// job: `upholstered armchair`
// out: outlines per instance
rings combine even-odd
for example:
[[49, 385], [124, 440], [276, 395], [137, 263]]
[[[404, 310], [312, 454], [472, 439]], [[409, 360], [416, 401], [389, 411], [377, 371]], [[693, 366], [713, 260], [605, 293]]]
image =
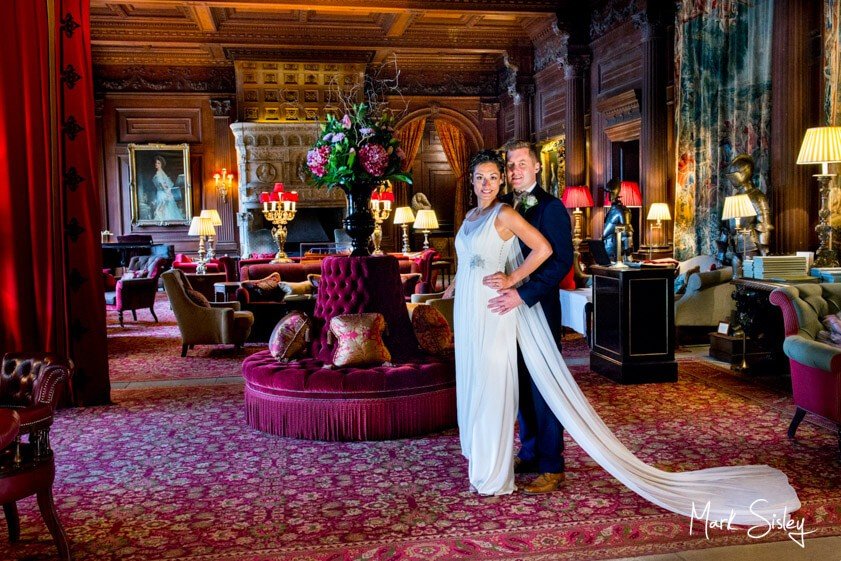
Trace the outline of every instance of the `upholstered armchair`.
[[0, 379], [0, 408], [9, 408], [15, 410], [20, 418], [20, 430], [17, 439], [26, 434], [36, 457], [44, 457], [50, 454], [49, 431], [53, 421], [53, 414], [66, 388], [70, 388], [73, 367], [72, 362], [52, 354], [40, 353], [10, 353], [3, 357]]
[[248, 337], [254, 322], [254, 315], [248, 311], [240, 311], [239, 302], [230, 302], [212, 303], [199, 299], [194, 295], [188, 295], [188, 290], [193, 292], [188, 280], [181, 270], [173, 269], [162, 274], [165, 289], [177, 321], [182, 340], [182, 357], [186, 356], [187, 350], [197, 344], [229, 344], [241, 348]]
[[16, 503], [20, 499], [35, 494], [43, 519], [51, 534], [58, 550], [60, 559], [70, 561], [70, 554], [66, 534], [58, 518], [52, 493], [52, 487], [55, 476], [55, 465], [52, 453], [39, 458], [34, 455], [33, 445], [17, 443], [10, 447], [20, 429], [20, 416], [16, 410], [0, 409], [0, 502], [3, 506], [10, 542], [17, 542], [20, 537], [20, 521]]
[[423, 294], [434, 292], [435, 288], [435, 272], [432, 267], [432, 262], [440, 256], [435, 249], [428, 249], [423, 251], [415, 261], [420, 275], [420, 279], [415, 288], [414, 293]]
[[154, 321], [158, 321], [154, 308], [155, 299], [160, 275], [169, 265], [170, 261], [165, 258], [149, 255], [132, 257], [122, 278], [117, 279], [108, 273], [104, 273], [106, 310], [119, 312], [119, 326], [124, 327], [124, 311], [131, 311], [134, 321], [137, 321], [136, 309], [149, 309]]
[[828, 315], [838, 313], [841, 309], [841, 284], [834, 283], [792, 285], [773, 290], [769, 298], [771, 303], [780, 307], [783, 316], [785, 333], [783, 349], [790, 363], [793, 398], [797, 408], [788, 430], [788, 438], [794, 438], [798, 426], [808, 412], [824, 417], [838, 425], [839, 453], [841, 453], [841, 348], [817, 340], [818, 333], [824, 329], [821, 320]]

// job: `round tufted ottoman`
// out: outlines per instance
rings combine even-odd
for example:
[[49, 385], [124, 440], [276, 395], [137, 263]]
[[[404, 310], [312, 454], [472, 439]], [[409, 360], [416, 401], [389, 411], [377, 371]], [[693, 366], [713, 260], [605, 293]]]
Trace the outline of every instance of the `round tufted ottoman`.
[[[278, 363], [267, 350], [249, 356], [243, 363], [247, 424], [259, 430], [286, 437], [324, 440], [376, 440], [414, 436], [453, 426], [456, 422], [455, 377], [454, 364], [421, 353], [412, 329], [402, 292], [397, 260], [390, 256], [330, 257], [322, 261], [322, 274], [313, 320], [313, 341], [308, 358], [288, 363]], [[325, 326], [335, 315], [374, 312], [383, 314], [389, 331], [382, 337], [392, 356], [393, 366], [381, 366], [332, 368], [331, 364], [333, 348]]]

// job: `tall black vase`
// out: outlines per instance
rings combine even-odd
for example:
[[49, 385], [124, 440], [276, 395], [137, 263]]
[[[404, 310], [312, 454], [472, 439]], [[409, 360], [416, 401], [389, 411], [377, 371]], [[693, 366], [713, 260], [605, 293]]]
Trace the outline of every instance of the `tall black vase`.
[[370, 255], [368, 247], [370, 239], [375, 227], [375, 223], [370, 210], [370, 198], [374, 187], [357, 185], [352, 188], [351, 192], [347, 194], [348, 204], [348, 215], [343, 222], [345, 230], [351, 238], [352, 256], [366, 256]]

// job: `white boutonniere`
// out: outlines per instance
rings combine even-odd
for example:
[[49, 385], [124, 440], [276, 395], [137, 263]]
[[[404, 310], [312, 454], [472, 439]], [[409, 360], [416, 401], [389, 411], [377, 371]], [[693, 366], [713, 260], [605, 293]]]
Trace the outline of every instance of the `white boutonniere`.
[[518, 210], [522, 213], [524, 213], [531, 208], [537, 205], [538, 201], [536, 197], [532, 194], [529, 194], [523, 197], [518, 206]]

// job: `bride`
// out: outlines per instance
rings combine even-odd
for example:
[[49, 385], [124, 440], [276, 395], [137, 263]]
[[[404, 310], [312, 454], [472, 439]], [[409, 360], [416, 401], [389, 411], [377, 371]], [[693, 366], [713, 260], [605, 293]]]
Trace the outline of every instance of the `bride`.
[[[483, 495], [507, 495], [515, 490], [513, 463], [514, 429], [518, 399], [516, 350], [518, 342], [525, 362], [539, 391], [572, 438], [601, 466], [628, 487], [656, 505], [686, 516], [700, 515], [706, 508], [709, 519], [730, 519], [734, 524], [751, 525], [762, 518], [782, 520], [801, 506], [798, 498], [783, 472], [765, 465], [722, 467], [675, 473], [662, 471], [640, 461], [614, 435], [595, 412], [573, 378], [557, 348], [539, 303], [532, 307], [520, 305], [511, 313], [499, 315], [488, 310], [488, 302], [497, 292], [482, 283], [484, 279], [504, 270], [508, 281], [504, 289], [519, 284], [551, 255], [551, 246], [541, 234], [509, 206], [497, 201], [504, 167], [501, 159], [486, 157], [474, 159], [470, 166], [471, 182], [479, 205], [468, 213], [456, 237], [458, 268], [454, 285], [454, 323], [458, 421], [462, 454], [468, 459], [471, 488]], [[532, 250], [524, 261], [516, 237]]]

